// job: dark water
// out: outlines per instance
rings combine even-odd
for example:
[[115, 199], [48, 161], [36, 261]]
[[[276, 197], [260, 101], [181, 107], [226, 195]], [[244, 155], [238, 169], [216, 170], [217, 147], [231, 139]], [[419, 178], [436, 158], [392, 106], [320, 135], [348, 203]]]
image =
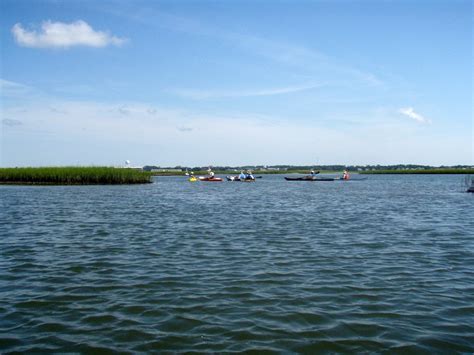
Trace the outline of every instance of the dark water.
[[366, 182], [285, 182], [281, 176], [265, 177], [255, 183], [190, 183], [180, 178], [157, 178], [155, 184], [138, 186], [35, 187], [0, 186], [0, 352], [151, 352], [225, 352], [248, 351], [303, 352], [472, 353], [474, 349], [474, 195], [463, 192], [463, 176], [370, 176]]

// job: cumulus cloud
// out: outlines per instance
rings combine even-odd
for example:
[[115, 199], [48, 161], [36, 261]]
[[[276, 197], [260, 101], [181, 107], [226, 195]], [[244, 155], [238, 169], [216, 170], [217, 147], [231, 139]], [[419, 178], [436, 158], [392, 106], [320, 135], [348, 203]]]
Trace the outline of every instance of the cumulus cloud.
[[401, 108], [398, 112], [420, 123], [431, 123], [431, 120], [430, 120], [418, 113], [414, 111], [415, 110], [411, 107], [406, 107], [408, 108]]
[[22, 46], [36, 48], [66, 48], [74, 46], [104, 47], [110, 45], [120, 45], [124, 43], [125, 39], [114, 36], [106, 32], [94, 30], [89, 24], [81, 20], [70, 23], [57, 22], [47, 21], [43, 22], [39, 31], [25, 29], [20, 23], [15, 24], [12, 29], [13, 36], [18, 44]]

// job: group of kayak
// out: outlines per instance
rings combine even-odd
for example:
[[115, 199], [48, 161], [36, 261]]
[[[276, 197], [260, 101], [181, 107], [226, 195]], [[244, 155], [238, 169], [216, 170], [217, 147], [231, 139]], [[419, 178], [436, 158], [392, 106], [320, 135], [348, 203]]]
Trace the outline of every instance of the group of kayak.
[[[246, 172], [241, 171], [240, 175], [234, 176], [228, 176], [226, 177], [227, 181], [251, 182], [255, 182], [256, 178], [261, 178], [261, 176], [259, 176], [255, 177], [250, 170]], [[188, 176], [190, 176], [188, 180], [188, 181], [192, 182], [201, 181], [216, 182], [223, 181], [223, 179], [215, 176], [213, 171], [209, 170], [208, 171], [208, 175], [206, 176], [200, 176], [198, 177], [194, 176], [193, 172]]]
[[255, 177], [249, 169], [248, 171], [244, 172], [245, 171], [241, 171], [239, 175], [233, 176], [226, 176], [227, 181], [250, 182], [254, 182], [256, 179], [257, 178], [261, 178], [261, 176], [259, 176]]
[[[285, 177], [285, 180], [290, 181], [321, 181], [352, 180], [364, 180], [368, 178], [351, 178], [347, 170], [344, 171], [342, 177], [318, 177], [315, 175], [319, 174], [319, 171], [314, 171], [312, 170], [309, 175], [305, 175], [301, 177]], [[227, 181], [246, 182], [254, 182], [257, 178], [261, 178], [261, 176], [254, 177], [251, 171], [241, 171], [240, 175], [232, 176], [226, 176]], [[208, 175], [206, 176], [195, 177], [192, 171], [191, 174], [186, 174], [190, 176], [189, 177], [188, 181], [192, 182], [201, 181], [214, 182], [218, 182], [223, 181], [223, 179], [215, 176], [211, 170], [208, 170]]]

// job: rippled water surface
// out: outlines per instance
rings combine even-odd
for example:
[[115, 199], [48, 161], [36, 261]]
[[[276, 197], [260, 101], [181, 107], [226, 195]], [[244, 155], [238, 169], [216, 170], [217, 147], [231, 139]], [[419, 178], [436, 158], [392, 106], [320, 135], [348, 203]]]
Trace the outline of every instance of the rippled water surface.
[[0, 186], [0, 352], [107, 352], [186, 352], [224, 352], [245, 351], [306, 352], [471, 353], [474, 349], [474, 194], [463, 193], [462, 176], [369, 176], [368, 181], [336, 182], [285, 182], [281, 176], [266, 176], [255, 183], [190, 183], [179, 177], [157, 177], [154, 184], [135, 186]]

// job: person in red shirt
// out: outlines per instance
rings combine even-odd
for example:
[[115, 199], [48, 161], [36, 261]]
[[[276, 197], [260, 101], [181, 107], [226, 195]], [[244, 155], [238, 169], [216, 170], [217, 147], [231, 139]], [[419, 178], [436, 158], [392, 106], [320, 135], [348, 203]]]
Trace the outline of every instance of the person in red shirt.
[[347, 170], [344, 170], [342, 179], [345, 180], [349, 180], [350, 176]]

